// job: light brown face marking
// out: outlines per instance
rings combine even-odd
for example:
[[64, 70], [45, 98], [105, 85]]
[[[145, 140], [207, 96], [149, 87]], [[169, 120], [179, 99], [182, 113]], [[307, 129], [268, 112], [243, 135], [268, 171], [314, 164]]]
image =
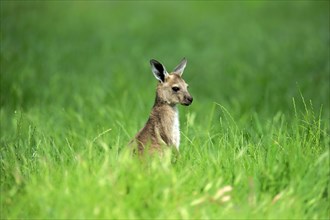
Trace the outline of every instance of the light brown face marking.
[[167, 103], [173, 105], [179, 104], [186, 105], [190, 105], [192, 101], [192, 98], [187, 89], [188, 87], [187, 83], [183, 80], [181, 76], [175, 73], [172, 73], [167, 75], [164, 81], [164, 83], [159, 83], [157, 89], [159, 97]]

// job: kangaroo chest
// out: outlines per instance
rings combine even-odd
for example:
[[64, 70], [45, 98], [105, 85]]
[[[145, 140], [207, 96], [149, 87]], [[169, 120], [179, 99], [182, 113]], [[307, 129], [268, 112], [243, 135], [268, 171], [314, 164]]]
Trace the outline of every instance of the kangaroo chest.
[[174, 117], [172, 131], [172, 138], [174, 146], [179, 150], [180, 138], [180, 134], [179, 119], [179, 115], [177, 109], [174, 114]]
[[176, 107], [165, 106], [160, 109], [156, 108], [155, 110], [154, 108], [154, 113], [151, 115], [155, 115], [157, 119], [157, 123], [155, 124], [156, 134], [160, 139], [159, 141], [165, 143], [163, 144], [171, 145], [179, 149], [180, 139], [179, 115], [178, 111]]

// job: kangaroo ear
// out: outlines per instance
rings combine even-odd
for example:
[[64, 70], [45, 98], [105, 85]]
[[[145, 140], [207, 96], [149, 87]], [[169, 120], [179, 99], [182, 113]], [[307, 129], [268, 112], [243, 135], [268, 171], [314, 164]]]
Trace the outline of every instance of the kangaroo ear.
[[176, 74], [182, 75], [187, 63], [187, 62], [186, 58], [183, 58], [181, 62], [179, 64], [174, 70], [173, 72], [178, 73]]
[[164, 81], [165, 83], [165, 79], [168, 75], [168, 73], [163, 65], [159, 62], [157, 60], [151, 59], [150, 62], [152, 70], [153, 73], [157, 80], [158, 80], [163, 83]]

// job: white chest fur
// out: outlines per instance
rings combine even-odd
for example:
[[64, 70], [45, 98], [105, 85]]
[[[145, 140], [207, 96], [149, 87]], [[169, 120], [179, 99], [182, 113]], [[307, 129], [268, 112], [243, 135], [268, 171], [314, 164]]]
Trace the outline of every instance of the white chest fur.
[[174, 116], [173, 126], [172, 131], [172, 138], [174, 146], [179, 150], [180, 140], [180, 134], [179, 117], [178, 110], [176, 109]]

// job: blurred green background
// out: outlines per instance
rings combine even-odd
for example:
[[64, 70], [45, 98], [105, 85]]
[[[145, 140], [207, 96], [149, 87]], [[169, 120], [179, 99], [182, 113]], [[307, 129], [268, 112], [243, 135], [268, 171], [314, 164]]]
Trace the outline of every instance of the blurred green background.
[[207, 2], [157, 2], [147, 1], [135, 2], [127, 1], [93, 2], [77, 1], [67, 2], [1, 1], [1, 107], [10, 109], [51, 106], [55, 108], [84, 107], [79, 105], [79, 101], [100, 107], [107, 105], [115, 106], [124, 96], [136, 105], [149, 104], [152, 100], [155, 81], [150, 71], [149, 58], [160, 59], [170, 71], [183, 57], [187, 57], [188, 63], [185, 76], [195, 97], [195, 107], [204, 108], [209, 103], [218, 102], [223, 104], [238, 115], [253, 111], [270, 116], [279, 111], [285, 112], [292, 111], [292, 97], [299, 97], [299, 89], [307, 101], [311, 99], [316, 106], [324, 105], [324, 109], [329, 109], [329, 1], [293, 1], [267, 2], [261, 1]]

